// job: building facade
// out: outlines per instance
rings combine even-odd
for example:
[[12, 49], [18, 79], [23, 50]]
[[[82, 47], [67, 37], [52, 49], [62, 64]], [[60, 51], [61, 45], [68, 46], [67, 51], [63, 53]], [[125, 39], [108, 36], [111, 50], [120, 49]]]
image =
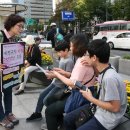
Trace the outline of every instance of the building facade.
[[48, 21], [52, 15], [53, 13], [53, 9], [52, 0], [24, 0], [24, 4], [27, 6], [28, 6], [27, 12], [26, 10], [24, 13], [24, 17], [29, 19], [31, 18], [40, 20], [44, 22], [48, 22]]

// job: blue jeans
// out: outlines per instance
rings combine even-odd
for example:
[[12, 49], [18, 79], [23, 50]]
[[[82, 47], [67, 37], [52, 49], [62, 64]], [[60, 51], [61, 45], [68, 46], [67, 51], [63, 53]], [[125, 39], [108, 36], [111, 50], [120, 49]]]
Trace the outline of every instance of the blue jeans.
[[4, 106], [3, 108], [2, 101], [2, 93], [0, 90], [0, 120], [1, 122], [4, 118], [6, 116], [10, 113], [12, 113], [12, 88], [9, 88], [1, 90], [3, 91], [3, 96], [4, 94], [3, 99]]
[[107, 129], [103, 127], [101, 123], [94, 117], [93, 118], [78, 128], [77, 130], [107, 130]]
[[[64, 124], [65, 130], [76, 130], [75, 121], [77, 117], [82, 109], [86, 109], [84, 108], [89, 104], [87, 104], [83, 106], [78, 108], [78, 109], [75, 110], [65, 115], [64, 120]], [[79, 130], [106, 130], [94, 116], [93, 118], [78, 128], [76, 129]]]
[[42, 110], [44, 105], [45, 105], [46, 99], [50, 96], [54, 94], [54, 93], [60, 89], [59, 87], [55, 86], [55, 84], [50, 84], [49, 86], [42, 91], [38, 99], [38, 100], [35, 112], [41, 113]]

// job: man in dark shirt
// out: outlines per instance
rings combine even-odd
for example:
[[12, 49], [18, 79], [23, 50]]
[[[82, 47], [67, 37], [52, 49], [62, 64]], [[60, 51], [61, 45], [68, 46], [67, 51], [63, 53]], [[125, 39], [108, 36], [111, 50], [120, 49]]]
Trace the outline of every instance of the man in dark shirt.
[[[50, 41], [51, 39], [52, 47], [53, 49], [55, 46], [55, 37], [57, 32], [56, 31], [57, 27], [56, 29], [56, 23], [52, 23], [50, 24], [51, 30], [48, 32], [47, 37], [47, 41]], [[59, 28], [59, 33], [63, 35], [64, 37], [64, 32], [60, 29]]]
[[70, 44], [70, 39], [74, 34], [73, 30], [71, 28], [68, 33], [64, 36], [64, 40], [69, 44]]

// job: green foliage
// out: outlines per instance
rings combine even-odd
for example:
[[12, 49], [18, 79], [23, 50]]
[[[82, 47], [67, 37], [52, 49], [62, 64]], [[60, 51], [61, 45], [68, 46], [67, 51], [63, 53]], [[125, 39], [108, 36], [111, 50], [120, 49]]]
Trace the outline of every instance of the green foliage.
[[124, 54], [123, 59], [129, 59], [130, 61], [130, 55], [125, 55]]
[[[61, 18], [61, 11], [66, 10], [74, 11], [76, 15], [76, 20], [80, 21], [80, 25], [83, 26], [85, 26], [87, 22], [89, 22], [93, 20], [95, 16], [97, 17], [100, 22], [106, 21], [113, 20], [123, 19], [130, 20], [130, 0], [114, 0], [111, 4], [111, 0], [62, 0], [62, 2], [57, 5], [56, 10], [56, 14], [51, 19], [51, 21], [58, 21], [56, 22], [62, 21]], [[64, 25], [68, 25], [69, 22], [63, 22]]]
[[127, 108], [126, 112], [130, 118], [130, 103], [127, 104]]

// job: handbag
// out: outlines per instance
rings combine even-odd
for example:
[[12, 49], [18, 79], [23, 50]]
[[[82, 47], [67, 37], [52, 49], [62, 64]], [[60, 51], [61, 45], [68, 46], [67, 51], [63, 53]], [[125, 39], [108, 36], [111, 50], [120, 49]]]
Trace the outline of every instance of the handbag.
[[[85, 105], [86, 104], [90, 103], [87, 99], [86, 101], [86, 97], [85, 99], [80, 92], [78, 92], [80, 91], [76, 89], [72, 89], [72, 91], [66, 102], [64, 110], [66, 114], [67, 113], [68, 113], [80, 107], [81, 106]], [[94, 87], [92, 86], [93, 87], [89, 87], [89, 88], [93, 94]]]
[[96, 110], [96, 105], [92, 104], [88, 104], [85, 108], [86, 109], [81, 110], [75, 122], [76, 128], [77, 128], [82, 125], [86, 122], [90, 120], [94, 115]]
[[52, 95], [48, 97], [47, 98], [45, 104], [47, 106], [51, 104], [56, 101], [61, 100], [68, 97], [70, 95], [71, 91], [66, 85], [65, 87], [63, 87], [61, 88]]
[[[90, 103], [87, 99], [86, 101], [86, 97], [85, 99], [79, 91], [79, 89], [72, 89], [72, 91], [66, 102], [64, 111], [66, 112], [64, 113], [68, 113], [80, 107], [81, 106], [85, 105], [86, 104]], [[90, 78], [92, 79], [90, 79], [85, 83], [83, 84], [86, 85], [87, 84], [94, 78], [95, 74]], [[92, 86], [88, 88], [90, 89], [93, 94], [94, 90], [94, 86]]]
[[[86, 122], [90, 120], [94, 115], [96, 110], [96, 105], [92, 103], [88, 104], [88, 106], [81, 110], [75, 121], [76, 128], [80, 127], [82, 125]], [[103, 72], [103, 73], [100, 85], [98, 92], [96, 96], [97, 100], [99, 97], [99, 96], [101, 88], [103, 77], [106, 71], [111, 68], [112, 69], [113, 69], [110, 64], [109, 67], [106, 68]]]

